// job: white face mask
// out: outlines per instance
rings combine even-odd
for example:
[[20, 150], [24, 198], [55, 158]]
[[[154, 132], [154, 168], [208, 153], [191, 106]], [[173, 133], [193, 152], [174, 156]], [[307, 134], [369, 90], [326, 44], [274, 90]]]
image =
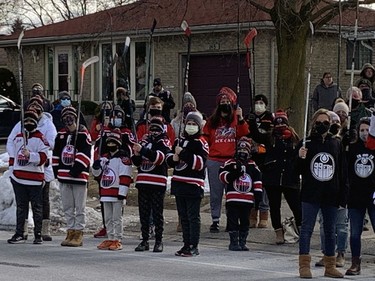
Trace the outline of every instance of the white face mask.
[[368, 135], [369, 134], [368, 131], [362, 131], [364, 132], [359, 132], [359, 136], [362, 141], [365, 142], [367, 141]]
[[114, 118], [113, 121], [113, 126], [118, 127], [120, 127], [122, 124], [122, 119], [120, 118]]
[[186, 133], [189, 135], [194, 135], [198, 133], [199, 132], [199, 128], [198, 125], [186, 125], [185, 128]]
[[255, 104], [255, 112], [261, 114], [265, 112], [266, 110], [265, 104]]

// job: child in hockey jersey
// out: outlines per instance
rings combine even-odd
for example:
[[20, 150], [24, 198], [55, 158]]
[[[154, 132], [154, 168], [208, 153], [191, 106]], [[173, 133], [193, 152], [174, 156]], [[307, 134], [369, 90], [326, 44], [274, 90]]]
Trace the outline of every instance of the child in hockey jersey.
[[162, 119], [158, 117], [154, 117], [150, 119], [148, 135], [144, 137], [140, 144], [137, 143], [133, 145], [134, 154], [132, 157], [133, 164], [138, 167], [138, 173], [135, 186], [138, 190], [138, 202], [142, 236], [142, 241], [135, 249], [135, 251], [149, 251], [149, 245], [150, 212], [152, 211], [153, 221], [155, 225], [155, 244], [152, 252], [163, 252], [163, 246], [162, 240], [164, 219], [163, 214], [163, 207], [167, 181], [167, 166], [165, 158], [171, 149], [169, 140], [165, 132], [164, 124]]
[[171, 194], [175, 195], [178, 214], [181, 221], [183, 236], [184, 246], [174, 254], [177, 256], [189, 257], [199, 255], [198, 245], [200, 236], [200, 204], [203, 197], [205, 172], [205, 165], [208, 153], [208, 142], [201, 136], [202, 122], [203, 122], [202, 115], [198, 112], [191, 112], [186, 115], [183, 136], [176, 140], [173, 147], [173, 153], [167, 154], [167, 162], [169, 166], [174, 168], [173, 176], [171, 182]]
[[243, 137], [237, 142], [237, 153], [236, 157], [225, 162], [223, 166], [220, 167], [219, 173], [219, 177], [222, 182], [226, 184], [226, 199], [227, 221], [227, 226], [230, 238], [229, 250], [234, 251], [247, 251], [249, 250], [246, 245], [246, 240], [248, 235], [249, 223], [249, 215], [252, 208], [258, 205], [262, 198], [262, 190], [261, 173], [254, 161], [250, 159], [251, 157], [251, 138]]
[[[42, 189], [44, 182], [44, 166], [47, 160], [49, 146], [42, 133], [37, 130], [38, 116], [35, 111], [26, 111], [24, 114], [24, 132], [18, 132], [7, 149], [10, 156], [14, 156], [9, 159], [10, 170], [12, 170], [11, 181], [15, 195], [17, 207], [16, 218], [16, 233], [7, 242], [11, 244], [24, 243], [25, 241], [23, 234], [24, 224], [28, 211], [29, 202], [31, 202], [34, 222], [34, 244], [43, 244], [41, 235], [42, 225]], [[25, 133], [25, 138], [22, 137]]]
[[121, 250], [122, 248], [123, 227], [122, 214], [122, 207], [124, 202], [126, 202], [126, 198], [131, 180], [132, 169], [131, 164], [130, 155], [124, 151], [120, 149], [122, 145], [122, 137], [120, 129], [116, 128], [111, 133], [107, 134], [106, 145], [109, 153], [94, 162], [93, 169], [92, 171], [94, 176], [99, 178], [100, 192], [100, 201], [103, 202], [104, 212], [104, 219], [109, 240], [104, 241], [96, 247], [101, 250]]

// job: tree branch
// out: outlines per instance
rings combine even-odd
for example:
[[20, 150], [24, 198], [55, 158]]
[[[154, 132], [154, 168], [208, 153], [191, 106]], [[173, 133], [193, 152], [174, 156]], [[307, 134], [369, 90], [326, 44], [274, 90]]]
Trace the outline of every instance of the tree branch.
[[271, 13], [271, 9], [266, 8], [265, 6], [260, 4], [255, 1], [251, 0], [247, 0], [247, 2], [248, 2], [255, 7], [260, 10], [264, 12], [269, 14]]

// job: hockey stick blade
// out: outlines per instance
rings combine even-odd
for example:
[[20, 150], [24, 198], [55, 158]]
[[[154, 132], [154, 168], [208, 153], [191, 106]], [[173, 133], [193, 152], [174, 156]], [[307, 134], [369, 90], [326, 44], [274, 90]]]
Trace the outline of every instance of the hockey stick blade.
[[257, 32], [256, 28], [251, 28], [253, 29], [250, 29], [244, 40], [244, 44], [245, 44], [248, 49], [250, 46], [251, 41], [253, 40], [256, 35], [257, 37]]
[[130, 38], [128, 35], [125, 40], [124, 48], [122, 56], [125, 56], [127, 54], [130, 44]]
[[314, 35], [314, 26], [312, 22], [310, 21], [309, 20], [310, 32], [311, 30], [311, 35]]
[[191, 31], [188, 24], [184, 19], [181, 24], [181, 27], [185, 33], [185, 35], [189, 37], [191, 35]]
[[21, 46], [21, 42], [24, 36], [24, 31], [23, 29], [18, 38], [17, 45], [18, 50], [20, 50]]
[[82, 69], [85, 69], [90, 65], [99, 61], [99, 57], [98, 56], [94, 56], [92, 57], [91, 57], [85, 61], [84, 61], [82, 65]]
[[157, 23], [156, 19], [154, 18], [152, 27], [151, 28], [150, 33], [153, 34]]

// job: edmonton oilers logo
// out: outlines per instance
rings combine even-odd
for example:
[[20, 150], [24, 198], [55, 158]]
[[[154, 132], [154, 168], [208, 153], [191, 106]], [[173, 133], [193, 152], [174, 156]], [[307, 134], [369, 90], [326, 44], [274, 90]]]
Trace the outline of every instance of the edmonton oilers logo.
[[67, 145], [63, 148], [62, 153], [62, 163], [65, 165], [71, 165], [74, 161], [74, 146], [72, 145]]
[[21, 151], [23, 149], [20, 149], [17, 153], [17, 164], [20, 166], [26, 166], [28, 164], [29, 158], [24, 155]]
[[334, 174], [335, 168], [335, 164], [333, 156], [330, 154], [325, 152], [321, 152], [314, 156], [311, 162], [310, 169], [313, 177], [316, 179], [320, 181], [328, 181], [332, 179]]
[[113, 170], [109, 168], [106, 168], [103, 172], [103, 174], [101, 180], [101, 184], [102, 188], [109, 188], [114, 184], [116, 177], [116, 176]]
[[246, 193], [250, 192], [252, 185], [252, 181], [250, 177], [246, 172], [245, 174], [235, 181], [233, 187], [234, 185], [235, 190], [240, 193]]
[[366, 178], [370, 176], [373, 173], [374, 169], [374, 164], [373, 160], [374, 156], [372, 155], [367, 154], [363, 154], [361, 155], [357, 155], [357, 159], [354, 164], [354, 170], [356, 175], [361, 178]]
[[143, 158], [140, 169], [145, 172], [149, 172], [153, 170], [155, 167], [155, 165], [150, 161], [148, 159], [143, 157]]

